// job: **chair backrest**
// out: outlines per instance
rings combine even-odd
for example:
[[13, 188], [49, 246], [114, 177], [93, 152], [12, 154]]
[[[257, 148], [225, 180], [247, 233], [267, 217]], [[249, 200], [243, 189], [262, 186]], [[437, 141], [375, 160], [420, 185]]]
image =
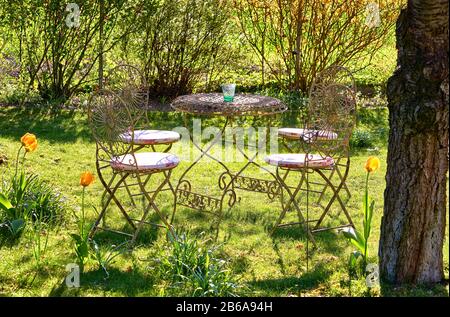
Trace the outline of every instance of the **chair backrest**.
[[354, 77], [351, 71], [346, 68], [342, 66], [336, 65], [332, 65], [317, 74], [314, 79], [311, 85], [309, 92], [309, 97], [314, 96], [316, 92], [321, 90], [323, 86], [327, 86], [331, 84], [339, 84], [347, 86], [351, 90], [356, 94], [357, 89]]
[[141, 109], [145, 109], [149, 103], [148, 87], [145, 78], [138, 68], [132, 65], [126, 64], [120, 64], [109, 71], [104, 78], [103, 84], [103, 88], [107, 90], [115, 93], [120, 96], [130, 104], [128, 105]]
[[356, 94], [353, 76], [344, 67], [334, 66], [330, 69], [327, 69], [316, 78], [310, 91], [308, 113], [307, 131], [311, 131], [307, 139], [314, 142], [309, 142], [313, 151], [318, 152], [325, 156], [337, 157], [348, 156], [349, 148], [349, 141], [356, 123]]
[[133, 149], [133, 142], [123, 142], [121, 136], [125, 134], [131, 135], [131, 140], [134, 140], [134, 128], [141, 115], [130, 103], [121, 96], [112, 91], [103, 89], [92, 95], [88, 104], [88, 119], [91, 130], [98, 147], [108, 156], [96, 159], [109, 160], [115, 157], [132, 153]]

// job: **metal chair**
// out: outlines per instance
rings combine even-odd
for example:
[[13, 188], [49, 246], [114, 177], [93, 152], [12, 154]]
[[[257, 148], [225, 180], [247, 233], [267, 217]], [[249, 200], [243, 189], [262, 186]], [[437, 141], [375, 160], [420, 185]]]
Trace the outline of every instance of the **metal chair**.
[[[352, 74], [347, 68], [337, 65], [333, 65], [319, 73], [315, 78], [311, 86], [309, 93], [309, 106], [307, 110], [307, 116], [312, 115], [322, 109], [317, 109], [321, 104], [321, 100], [325, 87], [332, 85], [343, 85], [349, 88], [351, 93], [356, 96], [356, 86], [354, 78]], [[281, 142], [288, 151], [292, 153], [296, 153], [302, 149], [305, 135], [309, 129], [297, 128], [280, 128], [278, 132]], [[350, 163], [348, 156], [335, 158], [335, 167], [330, 173], [329, 178], [331, 182], [334, 177], [338, 177], [338, 182], [342, 182], [344, 173], [346, 173]], [[338, 136], [332, 131], [319, 131], [315, 139], [322, 140], [333, 139]], [[322, 186], [321, 192], [317, 199], [316, 204], [324, 208], [321, 203], [324, 198], [325, 194], [329, 188], [328, 183], [315, 184]], [[351, 196], [351, 194], [345, 182], [344, 181], [343, 189], [346, 195], [344, 202], [346, 205]], [[324, 115], [328, 114], [325, 111]]]
[[[124, 100], [126, 100], [130, 109], [139, 114], [139, 121], [135, 123], [133, 134], [127, 133], [121, 135], [121, 141], [127, 143], [133, 142], [136, 146], [136, 151], [145, 148], [149, 148], [154, 152], [158, 152], [157, 146], [164, 146], [159, 152], [169, 152], [175, 142], [179, 141], [181, 137], [179, 133], [172, 131], [155, 129], [151, 129], [151, 123], [146, 113], [149, 102], [148, 86], [145, 78], [137, 67], [129, 64], [120, 64], [108, 71], [103, 80], [103, 88], [118, 95]], [[132, 194], [130, 186], [124, 180], [124, 188], [127, 192], [133, 206], [137, 205], [134, 198], [140, 194]], [[100, 201], [106, 202], [107, 191], [105, 190]], [[168, 186], [174, 195], [174, 188], [169, 179]], [[104, 223], [106, 218], [103, 217]]]
[[[157, 196], [169, 182], [172, 169], [178, 165], [179, 160], [175, 155], [162, 152], [137, 152], [142, 146], [136, 143], [135, 127], [145, 113], [142, 109], [133, 102], [138, 99], [131, 90], [121, 90], [120, 95], [108, 90], [101, 90], [91, 97], [88, 108], [88, 114], [89, 124], [96, 143], [96, 165], [98, 176], [106, 191], [106, 200], [102, 205], [102, 209], [90, 233], [91, 238], [98, 229], [119, 233], [132, 237], [132, 243], [134, 243], [144, 223], [166, 228], [173, 233], [173, 229], [166, 217], [156, 205], [155, 200]], [[132, 200], [132, 194], [128, 188], [136, 184], [143, 199], [143, 213], [140, 219], [133, 219], [117, 196], [117, 190], [124, 187]], [[99, 225], [104, 217], [111, 201], [115, 203], [134, 232], [131, 234]], [[156, 174], [163, 175], [163, 180], [152, 190], [147, 190], [151, 176]], [[164, 225], [147, 222], [146, 219], [151, 209], [155, 211]], [[108, 180], [107, 171], [112, 172], [112, 177]], [[134, 184], [127, 183], [129, 179], [134, 179]]]
[[[302, 130], [301, 142], [299, 142], [302, 151], [297, 153], [279, 154], [270, 155], [265, 159], [267, 163], [276, 166], [276, 177], [288, 198], [287, 202], [283, 201], [285, 196], [281, 194], [282, 210], [278, 219], [273, 228], [272, 233], [279, 227], [301, 224], [305, 226], [310, 240], [315, 244], [312, 233], [332, 229], [353, 226], [352, 220], [339, 194], [345, 184], [350, 165], [349, 154], [349, 142], [355, 122], [355, 93], [345, 85], [331, 83], [326, 85], [317, 86], [310, 100], [308, 120]], [[314, 193], [322, 195], [323, 191], [314, 190], [311, 185], [324, 184], [332, 191], [332, 196], [318, 218], [310, 221], [308, 212], [309, 208], [309, 194]], [[321, 223], [330, 210], [331, 206], [336, 200], [344, 212], [348, 223], [338, 226], [326, 228], [320, 228]], [[345, 171], [340, 175], [338, 184], [333, 184], [331, 180], [334, 171], [338, 168], [338, 164], [344, 157], [347, 161]], [[300, 221], [282, 224], [286, 213], [293, 206], [297, 213]], [[298, 202], [299, 195], [306, 191], [307, 203], [305, 209], [307, 214], [305, 218]], [[292, 186], [287, 183], [289, 176], [298, 172], [300, 177], [294, 178], [296, 185]], [[321, 182], [311, 182], [310, 178], [313, 174], [318, 175]], [[309, 223], [315, 223], [313, 230], [310, 230]]]

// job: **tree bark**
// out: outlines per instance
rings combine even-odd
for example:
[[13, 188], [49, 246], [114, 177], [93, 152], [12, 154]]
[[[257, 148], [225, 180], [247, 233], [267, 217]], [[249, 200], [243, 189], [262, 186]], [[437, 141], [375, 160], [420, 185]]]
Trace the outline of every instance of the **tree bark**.
[[390, 130], [388, 151], [384, 213], [382, 219], [379, 249], [380, 273], [383, 280], [399, 284], [406, 283], [435, 283], [443, 280], [443, 244], [445, 235], [447, 204], [446, 176], [448, 168], [449, 135], [448, 131], [449, 109], [449, 86], [448, 5], [448, 0], [408, 0], [408, 6], [400, 13], [396, 30], [398, 54], [397, 69], [388, 82], [388, 99]]

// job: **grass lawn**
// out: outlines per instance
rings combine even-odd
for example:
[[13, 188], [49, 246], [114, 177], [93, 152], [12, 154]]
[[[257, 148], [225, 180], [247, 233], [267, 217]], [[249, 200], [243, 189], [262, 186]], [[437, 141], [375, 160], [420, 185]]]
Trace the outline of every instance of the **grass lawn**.
[[[11, 165], [20, 144], [19, 139], [26, 131], [38, 135], [39, 148], [28, 156], [27, 169], [38, 174], [66, 197], [66, 216], [62, 225], [49, 231], [49, 242], [42, 266], [37, 270], [29, 241], [24, 235], [16, 244], [0, 248], [0, 294], [7, 296], [148, 296], [185, 295], [182, 290], [168, 290], [166, 283], [157, 276], [151, 260], [161, 254], [166, 239], [163, 229], [146, 228], [139, 239], [137, 248], [131, 252], [118, 256], [109, 269], [109, 278], [92, 262], [88, 263], [81, 278], [81, 288], [69, 290], [65, 285], [66, 265], [76, 260], [69, 233], [75, 232], [76, 224], [72, 213], [79, 213], [82, 189], [79, 185], [79, 176], [84, 170], [95, 172], [95, 144], [92, 140], [85, 116], [81, 112], [64, 110], [56, 113], [35, 109], [0, 108], [0, 154], [6, 154]], [[409, 287], [395, 288], [391, 286], [375, 287], [368, 292], [363, 279], [349, 281], [347, 270], [348, 257], [353, 248], [340, 233], [333, 231], [316, 234], [318, 248], [311, 252], [308, 267], [306, 259], [306, 241], [304, 231], [298, 227], [278, 230], [271, 238], [267, 230], [279, 215], [280, 205], [278, 201], [272, 201], [264, 194], [239, 191], [240, 200], [227, 215], [222, 223], [218, 241], [220, 257], [229, 261], [233, 274], [238, 277], [243, 286], [240, 295], [265, 296], [448, 296], [449, 288], [448, 283], [430, 288], [424, 287]], [[386, 160], [386, 149], [382, 148], [374, 153], [381, 159], [381, 168], [370, 177], [370, 192], [376, 203], [369, 249], [370, 260], [376, 264], [385, 184]], [[352, 194], [348, 207], [356, 226], [362, 226], [362, 198], [365, 178], [364, 163], [369, 155], [375, 154], [365, 150], [351, 155], [351, 169], [347, 183]], [[181, 206], [177, 211], [175, 226], [199, 236], [203, 241], [214, 234], [210, 229], [211, 217]], [[195, 188], [204, 192], [213, 192], [218, 179], [210, 176], [217, 172], [217, 163], [205, 162], [191, 176]], [[98, 180], [87, 189], [87, 204], [99, 207], [102, 190], [101, 184]], [[156, 114], [161, 127], [172, 127], [180, 122], [176, 114]], [[121, 241], [123, 237], [104, 233], [95, 237], [102, 248]], [[172, 209], [172, 199], [166, 191], [158, 200], [162, 210], [169, 213]], [[119, 227], [124, 223], [116, 209], [112, 209], [107, 222]], [[444, 248], [446, 277], [448, 282], [449, 245], [447, 237]], [[173, 179], [174, 183], [189, 163], [183, 161], [174, 171]], [[11, 172], [3, 163], [0, 167], [0, 175]], [[173, 152], [181, 156], [181, 143], [173, 147]], [[87, 208], [90, 221], [96, 217], [93, 208]], [[233, 163], [229, 166], [236, 170], [241, 164]], [[331, 224], [336, 221], [328, 218]], [[337, 213], [337, 204], [333, 213]]]

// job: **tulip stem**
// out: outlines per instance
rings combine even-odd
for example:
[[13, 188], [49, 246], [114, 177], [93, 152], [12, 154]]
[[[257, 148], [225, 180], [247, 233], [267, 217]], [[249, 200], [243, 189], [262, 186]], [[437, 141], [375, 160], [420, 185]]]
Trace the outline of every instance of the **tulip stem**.
[[85, 197], [85, 187], [83, 187], [82, 194], [82, 213], [81, 226], [80, 231], [81, 237], [84, 237], [84, 229], [85, 223], [84, 225], [85, 219], [84, 205]]
[[365, 201], [364, 206], [365, 204], [365, 216], [364, 214], [365, 220], [365, 225], [367, 232], [365, 232], [364, 247], [364, 267], [366, 267], [367, 263], [367, 256], [368, 240], [369, 234], [368, 230], [369, 226], [368, 221], [368, 211], [369, 207], [368, 202], [368, 183], [370, 172], [368, 171], [366, 176], [365, 191], [365, 198], [364, 196]]

